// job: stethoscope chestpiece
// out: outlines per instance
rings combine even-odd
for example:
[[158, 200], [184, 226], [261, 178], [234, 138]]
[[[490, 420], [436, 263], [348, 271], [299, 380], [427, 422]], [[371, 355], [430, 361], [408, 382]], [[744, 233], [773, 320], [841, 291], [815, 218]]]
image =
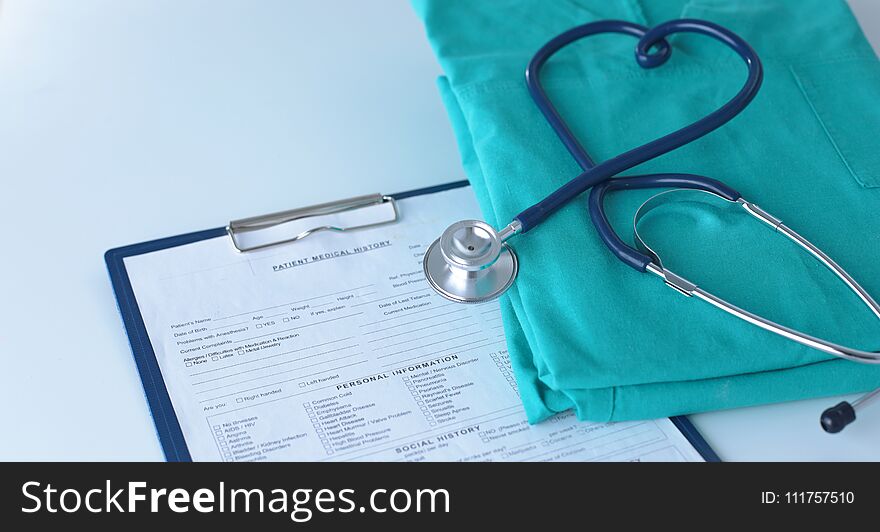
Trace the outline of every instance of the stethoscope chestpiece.
[[423, 261], [424, 273], [431, 287], [439, 294], [449, 300], [462, 303], [478, 303], [491, 300], [501, 295], [511, 286], [518, 272], [518, 264], [516, 256], [510, 246], [504, 243], [498, 232], [487, 223], [476, 220], [463, 220], [450, 225], [437, 240], [428, 248]]

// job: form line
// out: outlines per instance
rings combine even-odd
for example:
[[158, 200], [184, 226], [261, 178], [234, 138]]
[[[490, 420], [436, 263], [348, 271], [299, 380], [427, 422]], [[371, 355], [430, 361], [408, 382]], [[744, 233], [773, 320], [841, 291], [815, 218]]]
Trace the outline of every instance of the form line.
[[250, 323], [250, 321], [246, 321], [248, 322], [241, 322], [234, 324], [221, 326], [210, 329], [208, 330], [212, 331], [217, 330], [224, 328], [233, 327]]
[[380, 298], [373, 300], [352, 305], [354, 307], [361, 306], [382, 301], [396, 297], [398, 297], [414, 293], [427, 291], [431, 289], [427, 287], [421, 289], [405, 292], [394, 294], [386, 297]]
[[[206, 393], [228, 387], [263, 379], [282, 374], [291, 372], [310, 367], [312, 367], [353, 357], [364, 354], [360, 352], [335, 359], [328, 360], [300, 367], [285, 371], [237, 382], [224, 385], [209, 389], [196, 392], [198, 394]], [[258, 388], [261, 388], [269, 386], [273, 386], [281, 383], [276, 383], [272, 384], [260, 385]], [[285, 383], [290, 381], [281, 381]], [[234, 392], [238, 394], [243, 392]], [[295, 381], [296, 379], [290, 379]]]
[[495, 341], [484, 344], [478, 345], [458, 351], [455, 351], [459, 348], [469, 344], [463, 344], [460, 346], [439, 350], [426, 355], [421, 355], [407, 359], [395, 361], [396, 362], [384, 365], [381, 367], [387, 367], [396, 366], [403, 363], [418, 359], [424, 360], [428, 360], [438, 354], [443, 353], [455, 354], [464, 353], [472, 350], [489, 346], [501, 342]]
[[[229, 375], [217, 377], [194, 383], [193, 386], [204, 384], [228, 378], [236, 377], [243, 374], [251, 372], [287, 364], [293, 363], [323, 355], [357, 347], [358, 347], [358, 344], [354, 344], [349, 346], [322, 352], [291, 360], [268, 365], [257, 368], [250, 369]], [[299, 366], [302, 367], [310, 367], [308, 366]]]
[[368, 335], [388, 330], [407, 325], [409, 325], [423, 321], [456, 313], [465, 311], [465, 308], [459, 308], [459, 309], [452, 311], [440, 314], [433, 316], [422, 318], [409, 322], [402, 323], [397, 325], [364, 333], [364, 335]]
[[[358, 362], [305, 375], [298, 376], [287, 380], [243, 390], [238, 391], [208, 399], [201, 400], [200, 403], [208, 402], [223, 398], [259, 389], [286, 383], [332, 371], [349, 367], [368, 362], [366, 359], [362, 361]], [[287, 399], [295, 396], [302, 395], [310, 392], [302, 392], [264, 402], [266, 403], [273, 402], [280, 400]], [[248, 408], [250, 405], [246, 407], [238, 408], [223, 412], [224, 414], [240, 410], [243, 408]]]
[[445, 325], [459, 321], [469, 319], [471, 316], [465, 316], [463, 317], [454, 319], [443, 322], [422, 327], [412, 330], [401, 333], [399, 333], [380, 338], [369, 340], [368, 343], [373, 343], [408, 334], [439, 326]]
[[384, 346], [380, 346], [374, 349], [386, 349], [388, 348], [406, 344], [434, 336], [451, 332], [461, 331], [468, 328], [475, 326], [477, 324], [472, 324], [464, 327], [450, 329], [430, 334], [416, 338], [414, 338], [393, 344], [386, 345]]
[[[447, 307], [452, 306], [460, 306], [460, 304], [454, 303], [450, 303], [442, 305], [432, 306], [429, 308], [417, 311], [405, 313], [401, 315], [387, 318], [373, 322], [368, 323], [360, 325], [360, 327], [364, 327], [378, 324], [397, 319], [408, 317], [411, 315], [436, 310]], [[432, 304], [429, 300], [428, 304]]]
[[359, 312], [357, 313], [338, 317], [327, 320], [317, 322], [292, 328], [256, 336], [249, 338], [236, 341], [232, 343], [240, 343], [249, 341], [268, 336], [278, 335], [283, 333], [301, 329], [313, 326], [327, 323], [363, 314], [363, 312]]
[[254, 310], [242, 313], [219, 318], [213, 318], [212, 321], [218, 321], [228, 319], [234, 317], [242, 316], [273, 309], [319, 299], [343, 293], [355, 291], [375, 285], [371, 284], [362, 286], [348, 289], [323, 295], [291, 302], [274, 306]]
[[468, 333], [460, 336], [447, 339], [440, 341], [427, 344], [403, 350], [397, 352], [384, 355], [377, 357], [379, 359], [393, 356], [404, 353], [442, 343], [462, 338], [476, 334], [476, 332]]
[[340, 339], [313, 345], [264, 357], [255, 358], [234, 364], [227, 365], [220, 367], [190, 374], [189, 376], [193, 377], [242, 365], [269, 359], [294, 353], [343, 341], [352, 339], [354, 337], [348, 337], [346, 338]]

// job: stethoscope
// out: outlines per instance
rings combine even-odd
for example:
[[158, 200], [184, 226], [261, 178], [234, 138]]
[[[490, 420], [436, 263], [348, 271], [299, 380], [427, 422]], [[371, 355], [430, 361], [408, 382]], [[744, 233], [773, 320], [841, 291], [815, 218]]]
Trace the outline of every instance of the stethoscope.
[[[790, 328], [733, 305], [664, 267], [659, 255], [647, 244], [639, 230], [639, 224], [646, 213], [664, 203], [688, 194], [703, 202], [717, 202], [738, 207], [796, 243], [831, 270], [880, 318], [880, 305], [841, 267], [819, 248], [722, 182], [703, 176], [676, 173], [615, 177], [620, 173], [698, 139], [731, 120], [751, 102], [762, 84], [763, 69], [756, 52], [736, 34], [714, 23], [692, 19], [678, 19], [651, 28], [624, 21], [611, 20], [589, 23], [569, 30], [552, 39], [535, 54], [526, 69], [526, 84], [533, 99], [566, 148], [582, 168], [583, 172], [536, 204], [523, 211], [500, 231], [477, 219], [455, 222], [429, 247], [422, 263], [428, 283], [442, 296], [459, 303], [477, 303], [497, 298], [512, 285], [518, 270], [518, 259], [507, 241], [515, 235], [528, 232], [586, 190], [592, 188], [588, 201], [590, 217], [602, 241], [619, 260], [640, 272], [650, 272], [662, 278], [668, 286], [688, 297], [695, 297], [752, 324], [797, 342], [847, 360], [873, 364], [880, 363], [880, 353], [846, 347]], [[711, 37], [727, 45], [741, 57], [748, 67], [746, 83], [733, 98], [713, 112], [685, 127], [598, 164], [593, 161], [562, 118], [543, 88], [539, 77], [542, 67], [560, 49], [582, 38], [600, 33], [620, 33], [637, 37], [635, 59], [642, 68], [655, 68], [665, 63], [672, 53], [666, 38], [674, 33], [696, 33]], [[604, 198], [609, 191], [647, 188], [671, 188], [648, 199], [637, 209], [633, 223], [635, 248], [623, 242], [611, 227], [604, 209]], [[879, 388], [851, 403], [843, 402], [823, 412], [820, 423], [826, 432], [837, 433], [854, 420], [858, 410], [880, 395]]]

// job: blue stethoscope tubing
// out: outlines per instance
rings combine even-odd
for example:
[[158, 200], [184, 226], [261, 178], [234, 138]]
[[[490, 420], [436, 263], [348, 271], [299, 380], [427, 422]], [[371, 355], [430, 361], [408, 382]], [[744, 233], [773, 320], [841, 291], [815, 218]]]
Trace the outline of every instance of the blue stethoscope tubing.
[[[625, 21], [612, 20], [589, 23], [569, 30], [552, 39], [535, 54], [526, 70], [527, 87], [535, 103], [559, 138], [584, 171], [539, 202], [518, 214], [510, 224], [500, 230], [478, 220], [463, 220], [452, 225], [427, 249], [423, 261], [424, 273], [430, 285], [443, 297], [460, 303], [477, 303], [497, 297], [510, 287], [517, 275], [518, 261], [513, 249], [505, 242], [513, 236], [533, 229], [555, 212], [591, 188], [588, 206], [591, 220], [604, 244], [625, 264], [641, 272], [650, 272], [663, 278], [667, 285], [687, 296], [702, 300], [740, 319], [794, 341], [844, 359], [880, 365], [880, 352], [867, 351], [830, 342], [772, 321], [730, 303], [667, 269], [656, 252], [647, 245], [636, 228], [642, 215], [668, 198], [679, 189], [697, 190], [738, 205], [751, 215], [797, 244], [830, 269], [880, 318], [880, 304], [827, 254], [772, 215], [744, 198], [733, 188], [717, 180], [693, 174], [670, 173], [624, 176], [620, 173], [694, 141], [729, 122], [753, 100], [763, 81], [763, 67], [756, 53], [745, 41], [729, 30], [711, 22], [691, 19], [678, 19], [651, 28]], [[599, 163], [595, 163], [560, 115], [541, 83], [540, 74], [549, 59], [566, 46], [582, 38], [603, 33], [615, 33], [636, 36], [635, 59], [642, 68], [655, 68], [669, 60], [672, 50], [666, 38], [676, 33], [694, 33], [714, 38], [736, 52], [747, 66], [748, 73], [742, 88], [725, 104], [702, 118], [671, 133]], [[670, 188], [643, 203], [633, 218], [633, 236], [638, 250], [617, 237], [604, 211], [604, 200], [607, 193], [617, 189]], [[843, 402], [823, 412], [821, 423], [826, 432], [837, 432], [855, 419], [856, 411], [872, 400], [880, 399], [880, 388], [851, 403]]]
[[[604, 212], [603, 201], [606, 192], [617, 189], [670, 187], [699, 189], [714, 193], [733, 202], [741, 196], [736, 190], [715, 179], [689, 174], [655, 174], [609, 179], [619, 173], [685, 145], [715, 130], [735, 117], [752, 101], [762, 84], [763, 68], [756, 52], [741, 38], [725, 28], [711, 22], [691, 19], [680, 19], [667, 22], [651, 29], [631, 22], [616, 20], [601, 21], [578, 26], [559, 35], [543, 46], [533, 57], [526, 70], [526, 83], [533, 100], [559, 138], [584, 171], [536, 204], [526, 209], [515, 217], [522, 226], [519, 232], [527, 232], [577, 196], [594, 186], [589, 203], [591, 219], [605, 245], [623, 262], [642, 272], [653, 259], [624, 243], [612, 229]], [[644, 68], [655, 68], [665, 63], [671, 56], [671, 48], [665, 38], [677, 33], [696, 33], [711, 37], [727, 45], [741, 57], [748, 69], [746, 81], [738, 93], [720, 108], [700, 119], [671, 133], [597, 164], [585, 150], [559, 113], [542, 85], [540, 73], [547, 61], [561, 49], [577, 40], [602, 33], [626, 34], [638, 38], [635, 53], [637, 63]]]

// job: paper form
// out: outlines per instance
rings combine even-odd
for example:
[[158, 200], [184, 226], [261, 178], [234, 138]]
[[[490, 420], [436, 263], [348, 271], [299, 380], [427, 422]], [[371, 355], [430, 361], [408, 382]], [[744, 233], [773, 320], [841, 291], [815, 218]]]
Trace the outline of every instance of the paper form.
[[535, 426], [527, 425], [506, 348], [498, 301], [469, 306], [450, 302], [433, 293], [422, 275], [421, 260], [425, 250], [451, 221], [481, 217], [471, 189], [462, 188], [398, 201], [402, 220], [396, 224], [348, 233], [317, 233], [295, 243], [243, 254], [236, 253], [226, 236], [124, 259], [164, 379], [192, 457], [197, 461], [307, 460], [445, 461], [466, 460], [552, 461], [563, 460], [702, 460], [669, 419], [601, 424], [579, 422], [570, 411]]

